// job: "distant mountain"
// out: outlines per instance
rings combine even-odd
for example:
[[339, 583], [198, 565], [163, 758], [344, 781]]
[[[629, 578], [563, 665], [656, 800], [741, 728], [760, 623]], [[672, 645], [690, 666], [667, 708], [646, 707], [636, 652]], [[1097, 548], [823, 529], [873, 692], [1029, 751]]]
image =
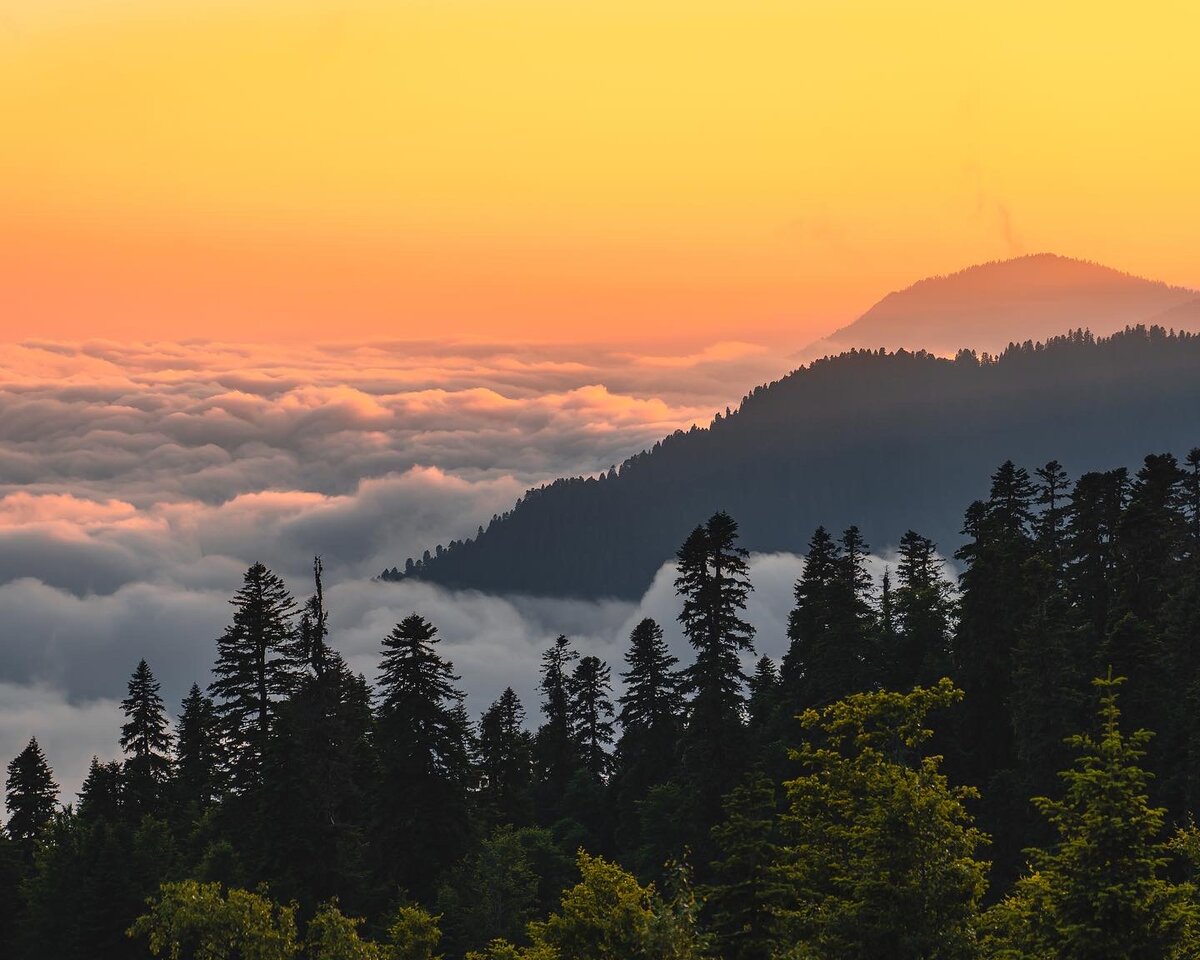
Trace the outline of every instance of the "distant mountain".
[[[885, 297], [854, 322], [804, 349], [797, 359], [808, 360], [853, 349], [921, 349], [947, 356], [964, 347], [995, 354], [1012, 342], [1037, 341], [1073, 329], [1086, 328], [1103, 337], [1131, 325], [1155, 323], [1200, 332], [1200, 293], [1128, 275], [1097, 264], [1049, 254], [1039, 254], [975, 266], [947, 276], [931, 277]], [[1176, 309], [1183, 309], [1173, 323], [1165, 315]]]
[[1122, 463], [1133, 465], [1149, 450], [1184, 453], [1200, 443], [1200, 336], [1140, 327], [1101, 340], [1080, 332], [1037, 345], [1013, 347], [987, 363], [966, 352], [951, 360], [920, 352], [855, 351], [812, 364], [748, 395], [734, 414], [716, 418], [708, 428], [676, 433], [602, 477], [564, 479], [528, 492], [509, 514], [494, 519], [478, 539], [453, 544], [410, 570], [410, 575], [454, 587], [553, 595], [638, 597], [693, 527], [718, 509], [728, 510], [741, 524], [744, 545], [754, 551], [801, 551], [818, 523], [837, 531], [856, 523], [875, 548], [894, 546], [909, 527], [936, 539], [947, 553], [958, 545], [964, 505], [987, 494], [987, 477], [1007, 458], [1031, 469], [1058, 458], [1073, 475]]

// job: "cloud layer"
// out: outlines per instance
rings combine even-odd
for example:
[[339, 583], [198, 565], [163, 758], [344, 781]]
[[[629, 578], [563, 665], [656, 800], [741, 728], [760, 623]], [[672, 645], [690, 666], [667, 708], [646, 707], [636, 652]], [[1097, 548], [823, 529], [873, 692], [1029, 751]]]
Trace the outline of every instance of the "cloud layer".
[[206, 681], [214, 639], [226, 623], [228, 598], [248, 564], [261, 558], [304, 595], [312, 555], [325, 558], [340, 644], [358, 667], [371, 674], [378, 641], [399, 617], [416, 608], [439, 623], [477, 709], [509, 682], [529, 696], [539, 649], [559, 631], [576, 635], [581, 646], [619, 659], [617, 643], [637, 612], [629, 604], [594, 604], [442, 593], [424, 585], [373, 584], [372, 575], [442, 541], [469, 536], [529, 487], [557, 476], [601, 471], [672, 431], [705, 422], [751, 387], [783, 372], [776, 357], [758, 345], [738, 341], [696, 345], [676, 354], [651, 355], [606, 348], [415, 342], [300, 347], [199, 343], [27, 342], [0, 346], [0, 757], [12, 756], [30, 734], [41, 735], [65, 788], [75, 789], [91, 751], [113, 752], [117, 707], [126, 677], [141, 655], [151, 661], [173, 708], [192, 680]]

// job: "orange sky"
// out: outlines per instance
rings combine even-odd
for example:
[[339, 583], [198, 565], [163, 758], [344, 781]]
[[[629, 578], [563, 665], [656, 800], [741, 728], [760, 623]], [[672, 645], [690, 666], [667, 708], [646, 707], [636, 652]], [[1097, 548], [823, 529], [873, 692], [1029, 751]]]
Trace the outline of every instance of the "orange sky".
[[851, 318], [888, 290], [979, 261], [1046, 249], [1173, 282], [1200, 287], [1200, 136], [1193, 121], [1200, 90], [1194, 47], [1200, 16], [1194, 3], [894, 2], [854, 0], [0, 0], [0, 336], [225, 339], [427, 337], [578, 340], [770, 339], [798, 346]]

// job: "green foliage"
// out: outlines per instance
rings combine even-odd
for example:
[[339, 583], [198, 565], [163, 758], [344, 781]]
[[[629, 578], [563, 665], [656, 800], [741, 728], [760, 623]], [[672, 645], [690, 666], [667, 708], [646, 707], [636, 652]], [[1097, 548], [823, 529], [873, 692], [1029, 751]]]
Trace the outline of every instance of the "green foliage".
[[34, 842], [52, 820], [57, 804], [58, 788], [44, 754], [35, 736], [27, 745], [8, 765], [5, 800], [9, 816], [6, 828], [9, 837], [20, 845], [27, 858], [32, 856]]
[[307, 925], [304, 944], [306, 957], [310, 960], [386, 960], [384, 949], [378, 944], [362, 938], [358, 932], [363, 920], [344, 916], [340, 911], [335, 900], [321, 906]]
[[[1035, 803], [1053, 827], [1058, 840], [1049, 850], [1031, 849], [1029, 872], [1019, 880], [1013, 893], [992, 910], [990, 918], [990, 948], [996, 957], [1068, 960], [1173, 960], [1195, 957], [1200, 949], [1200, 908], [1193, 885], [1173, 882], [1165, 876], [1172, 848], [1163, 838], [1164, 810], [1151, 806], [1146, 792], [1149, 776], [1139, 765], [1151, 736], [1145, 729], [1126, 735], [1121, 731], [1117, 689], [1123, 680], [1110, 678], [1093, 681], [1100, 692], [1099, 732], [1074, 735], [1069, 742], [1076, 755], [1072, 768], [1063, 772], [1064, 792], [1060, 799], [1035, 798]], [[1194, 847], [1194, 835], [1185, 831], [1175, 844], [1185, 854]]]
[[973, 956], [977, 913], [986, 885], [987, 864], [974, 857], [984, 838], [973, 826], [964, 804], [977, 795], [969, 788], [952, 788], [939, 770], [940, 757], [922, 755], [931, 734], [924, 721], [931, 710], [950, 706], [962, 697], [947, 679], [930, 688], [917, 688], [909, 693], [884, 692], [856, 694], [819, 712], [809, 710], [800, 718], [803, 727], [817, 735], [817, 743], [804, 743], [795, 755], [807, 772], [785, 784], [788, 800], [777, 870], [778, 882], [783, 889], [778, 943], [798, 944], [789, 956], [827, 960], [916, 960], [966, 958]]
[[435, 953], [442, 936], [438, 923], [439, 919], [416, 905], [402, 905], [396, 912], [387, 930], [387, 945], [382, 955], [387, 960], [441, 960], [440, 955]]
[[223, 895], [220, 884], [186, 881], [164, 884], [157, 898], [150, 902], [150, 911], [137, 919], [128, 932], [131, 937], [146, 938], [152, 956], [179, 960], [293, 960], [300, 950], [294, 907], [276, 905], [261, 894], [233, 888]]

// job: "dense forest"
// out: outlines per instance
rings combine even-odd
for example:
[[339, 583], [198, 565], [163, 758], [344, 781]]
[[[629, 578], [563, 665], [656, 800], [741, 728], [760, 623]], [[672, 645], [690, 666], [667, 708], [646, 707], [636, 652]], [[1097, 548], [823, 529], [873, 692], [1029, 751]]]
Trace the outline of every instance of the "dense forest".
[[[538, 705], [507, 691], [476, 720], [468, 715], [453, 666], [439, 653], [437, 627], [415, 612], [382, 638], [378, 671], [371, 679], [350, 672], [330, 636], [318, 560], [312, 593], [302, 605], [262, 563], [246, 570], [206, 688], [195, 684], [172, 721], [149, 663], [138, 662], [127, 685], [119, 760], [95, 760], [76, 801], [65, 805], [36, 739], [8, 765], [6, 822], [0, 843], [0, 956], [65, 960], [133, 957], [512, 960], [828, 960], [1190, 958], [1200, 955], [1200, 833], [1191, 821], [1200, 803], [1200, 451], [1149, 455], [1135, 473], [1119, 468], [1072, 477], [1054, 460], [1030, 472], [1008, 461], [993, 472], [987, 496], [965, 509], [957, 582], [948, 581], [934, 540], [910, 529], [881, 585], [867, 575], [868, 544], [858, 527], [812, 532], [781, 662], [754, 657], [754, 628], [743, 616], [752, 585], [736, 520], [720, 511], [683, 536], [676, 557], [679, 620], [693, 650], [685, 664], [672, 655], [653, 619], [636, 625], [622, 664], [608, 665], [560, 636], [542, 655]], [[931, 484], [942, 465], [925, 463]]]
[[709, 426], [677, 433], [601, 475], [563, 479], [528, 492], [511, 511], [496, 517], [473, 537], [438, 546], [382, 573], [385, 578], [417, 577], [451, 587], [548, 595], [639, 598], [698, 518], [723, 509], [738, 519], [743, 545], [755, 552], [798, 551], [818, 523], [837, 530], [856, 524], [871, 543], [894, 543], [898, 532], [915, 528], [953, 552], [962, 542], [954, 511], [973, 497], [979, 478], [1004, 459], [1033, 465], [1057, 458], [1080, 473], [1136, 463], [1146, 450], [1185, 450], [1195, 442], [1195, 411], [1200, 409], [1200, 336], [1136, 326], [1104, 339], [1081, 330], [1040, 343], [1015, 343], [997, 357], [962, 351], [952, 360], [922, 352], [857, 350], [810, 364], [747, 395], [737, 409], [718, 415]]

